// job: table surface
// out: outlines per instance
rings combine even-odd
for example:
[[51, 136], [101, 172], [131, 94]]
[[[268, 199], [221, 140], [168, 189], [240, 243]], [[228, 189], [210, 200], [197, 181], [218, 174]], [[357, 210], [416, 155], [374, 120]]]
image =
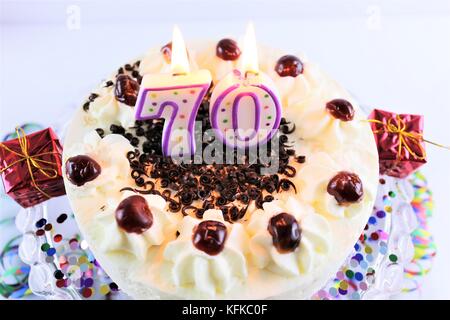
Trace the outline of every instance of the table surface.
[[[427, 1], [425, 9], [420, 1], [368, 1], [364, 0], [328, 1], [253, 0], [242, 3], [234, 0], [225, 2], [178, 0], [152, 3], [138, 0], [109, 2], [101, 1], [18, 1], [0, 0], [0, 135], [10, 132], [16, 125], [28, 122], [35, 122], [47, 125], [60, 124], [69, 119], [73, 109], [77, 107], [89, 90], [119, 65], [151, 47], [166, 43], [170, 37], [173, 23], [178, 23], [186, 38], [219, 38], [232, 35], [241, 35], [249, 18], [253, 20], [259, 41], [289, 52], [304, 52], [350, 90], [358, 99], [368, 106], [399, 112], [425, 114], [425, 135], [427, 139], [450, 145], [450, 80], [450, 1]], [[448, 272], [450, 261], [450, 193], [450, 152], [430, 145], [427, 149], [428, 161], [423, 170], [434, 193], [435, 213], [430, 225], [438, 246], [438, 252], [432, 272], [428, 275], [421, 290], [410, 297], [430, 299], [450, 299], [450, 279]]]

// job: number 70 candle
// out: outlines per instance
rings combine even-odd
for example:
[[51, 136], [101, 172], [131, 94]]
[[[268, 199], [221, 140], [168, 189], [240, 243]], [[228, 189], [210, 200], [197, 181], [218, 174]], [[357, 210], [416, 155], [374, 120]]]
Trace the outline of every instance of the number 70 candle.
[[207, 70], [190, 71], [186, 48], [181, 33], [175, 25], [173, 33], [172, 43], [171, 74], [148, 74], [144, 76], [142, 82], [136, 105], [136, 119], [142, 120], [151, 119], [165, 119], [162, 137], [162, 151], [165, 156], [174, 156], [193, 155], [195, 152], [195, 141], [194, 132], [195, 120], [199, 107], [211, 84], [211, 73]]

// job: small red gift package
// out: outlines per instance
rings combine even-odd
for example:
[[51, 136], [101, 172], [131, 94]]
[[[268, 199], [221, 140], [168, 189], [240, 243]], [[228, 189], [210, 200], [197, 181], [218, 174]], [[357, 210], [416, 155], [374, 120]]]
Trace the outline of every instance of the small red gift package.
[[19, 138], [0, 143], [0, 174], [6, 193], [20, 205], [25, 208], [33, 206], [54, 197], [60, 196], [65, 194], [65, 190], [61, 171], [62, 153], [62, 147], [56, 135], [53, 130], [49, 128], [27, 135], [20, 127], [15, 130]]
[[391, 112], [375, 109], [369, 116], [369, 122], [371, 123], [378, 149], [380, 165], [380, 173], [399, 178], [405, 178], [426, 162], [426, 155], [423, 137], [423, 116], [407, 114], [396, 114]]

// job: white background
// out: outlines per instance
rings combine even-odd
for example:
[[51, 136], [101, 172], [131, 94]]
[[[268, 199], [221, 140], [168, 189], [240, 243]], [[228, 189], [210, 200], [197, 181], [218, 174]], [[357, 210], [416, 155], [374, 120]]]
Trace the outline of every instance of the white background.
[[[254, 20], [258, 40], [289, 52], [303, 51], [355, 94], [358, 99], [369, 106], [401, 112], [425, 114], [425, 136], [430, 140], [450, 145], [450, 0], [436, 1], [395, 0], [385, 1], [348, 0], [290, 1], [286, 0], [256, 1], [162, 1], [20, 1], [0, 0], [0, 46], [0, 135], [10, 132], [16, 125], [31, 121], [49, 125], [69, 119], [72, 109], [79, 105], [91, 88], [118, 66], [150, 47], [165, 44], [170, 38], [173, 23], [178, 23], [186, 38], [219, 38], [230, 35], [241, 36], [249, 19]], [[435, 264], [420, 293], [410, 296], [414, 298], [427, 298], [450, 299], [450, 151], [428, 146], [428, 164], [422, 167], [434, 192], [435, 213], [430, 225], [439, 248]]]

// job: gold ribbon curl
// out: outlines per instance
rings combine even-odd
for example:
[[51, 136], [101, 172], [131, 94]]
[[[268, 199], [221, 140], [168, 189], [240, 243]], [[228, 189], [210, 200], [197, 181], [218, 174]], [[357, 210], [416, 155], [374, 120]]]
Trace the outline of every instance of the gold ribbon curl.
[[[427, 140], [423, 138], [423, 134], [416, 132], [410, 132], [406, 131], [406, 124], [400, 116], [396, 114], [396, 124], [393, 123], [394, 118], [389, 118], [386, 123], [379, 120], [373, 119], [368, 119], [367, 121], [372, 123], [381, 124], [383, 128], [376, 130], [372, 131], [376, 134], [381, 133], [389, 133], [398, 135], [399, 141], [397, 156], [397, 160], [401, 160], [402, 149], [403, 147], [418, 160], [426, 160], [426, 152], [424, 148], [421, 143], [422, 141], [443, 148], [450, 149], [450, 147], [446, 146]], [[414, 151], [412, 149], [409, 140], [420, 149], [421, 155], [419, 155]]]
[[36, 182], [33, 172], [33, 167], [39, 170], [42, 174], [51, 179], [58, 177], [58, 172], [55, 168], [46, 167], [41, 164], [46, 164], [56, 166], [58, 163], [40, 159], [38, 158], [45, 155], [54, 154], [59, 154], [56, 152], [45, 152], [33, 155], [29, 155], [28, 150], [28, 141], [26, 137], [26, 134], [22, 128], [17, 127], [15, 131], [16, 131], [17, 137], [21, 151], [21, 153], [16, 151], [12, 150], [4, 144], [0, 142], [0, 146], [7, 151], [12, 153], [19, 157], [19, 159], [13, 162], [4, 168], [0, 170], [0, 173], [2, 173], [13, 166], [23, 161], [26, 161], [28, 170], [32, 181], [32, 186], [42, 194], [50, 199], [51, 196], [41, 189]]

